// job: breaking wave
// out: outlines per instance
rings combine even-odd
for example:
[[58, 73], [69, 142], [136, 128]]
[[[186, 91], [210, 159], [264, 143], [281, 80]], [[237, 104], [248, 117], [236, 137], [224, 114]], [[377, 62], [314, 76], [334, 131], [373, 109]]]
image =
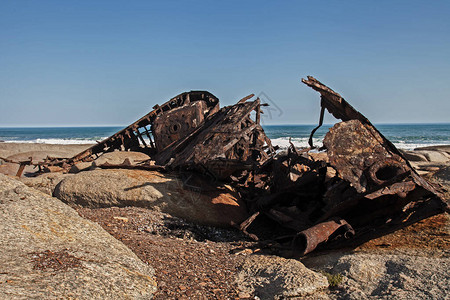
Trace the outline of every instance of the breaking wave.
[[[108, 127], [60, 127], [38, 128], [0, 128], [0, 141], [10, 143], [32, 143], [55, 144], [94, 144], [98, 141], [101, 141], [122, 129], [124, 127], [110, 126]], [[397, 147], [401, 149], [412, 150], [419, 147], [450, 144], [450, 124], [399, 124], [395, 125], [381, 125], [377, 126], [381, 133]], [[289, 145], [289, 137], [292, 137], [291, 141], [296, 147], [301, 148], [309, 147], [308, 143], [309, 135], [315, 125], [269, 125], [264, 127], [266, 134], [272, 141], [272, 145], [277, 145], [282, 149], [286, 149]], [[328, 130], [331, 125], [324, 125], [315, 133], [313, 141], [315, 146], [321, 147], [323, 139]], [[148, 143], [148, 139], [144, 140]]]
[[[431, 146], [444, 145], [449, 145], [450, 141], [446, 142], [424, 143], [412, 143], [405, 141], [392, 142], [397, 148], [405, 150], [413, 150], [416, 148]], [[271, 140], [273, 146], [278, 145], [282, 149], [287, 149], [289, 146], [289, 137], [282, 137], [276, 138]], [[308, 140], [310, 138], [291, 138], [291, 142], [293, 143], [295, 147], [300, 148], [305, 148], [309, 147]], [[313, 138], [314, 146], [319, 147], [323, 146], [322, 139], [318, 138]]]
[[104, 139], [105, 138], [99, 139], [51, 139], [37, 138], [39, 139], [27, 140], [7, 140], [2, 142], [9, 143], [30, 143], [51, 144], [71, 145], [75, 144], [94, 144], [97, 142], [95, 141], [100, 141]]

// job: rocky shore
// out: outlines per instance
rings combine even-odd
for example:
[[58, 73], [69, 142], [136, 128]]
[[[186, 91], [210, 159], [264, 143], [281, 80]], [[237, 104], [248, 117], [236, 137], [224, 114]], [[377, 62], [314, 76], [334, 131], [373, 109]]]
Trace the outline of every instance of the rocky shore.
[[[139, 153], [108, 153], [89, 164], [79, 165], [68, 174], [50, 173], [35, 177], [26, 177], [35, 170], [29, 165], [21, 178], [15, 178], [19, 165], [10, 162], [32, 158], [35, 163], [47, 157], [71, 157], [90, 145], [53, 145], [0, 143], [0, 179], [0, 209], [3, 217], [0, 223], [0, 299], [77, 298], [84, 299], [169, 299], [282, 299], [286, 298], [317, 299], [445, 299], [450, 293], [450, 220], [448, 214], [437, 215], [383, 237], [368, 242], [356, 248], [312, 254], [300, 260], [282, 258], [274, 255], [229, 226], [231, 221], [239, 224], [246, 216], [245, 207], [231, 188], [211, 192], [206, 195], [184, 190], [178, 178], [154, 171], [114, 169], [100, 169], [99, 165], [124, 162], [124, 154], [131, 164], [146, 158]], [[415, 169], [424, 177], [450, 190], [450, 146], [434, 146], [403, 152]]]

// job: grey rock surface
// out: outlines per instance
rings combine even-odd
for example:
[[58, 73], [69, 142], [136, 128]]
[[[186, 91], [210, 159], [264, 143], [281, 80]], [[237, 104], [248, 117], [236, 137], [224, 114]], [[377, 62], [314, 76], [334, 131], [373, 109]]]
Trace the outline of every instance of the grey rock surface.
[[321, 298], [325, 295], [316, 295], [327, 289], [329, 285], [327, 278], [323, 275], [308, 269], [299, 260], [281, 258], [276, 256], [256, 255], [250, 255], [243, 263], [237, 275], [236, 282], [241, 293], [258, 296], [261, 299], [283, 299], [297, 297], [304, 297]]
[[122, 164], [127, 158], [131, 164], [131, 165], [135, 165], [140, 162], [147, 160], [151, 159], [150, 158], [149, 156], [145, 154], [140, 152], [124, 151], [113, 151], [115, 152], [111, 152], [105, 153], [96, 159], [93, 163], [93, 167], [101, 166], [102, 165], [106, 163], [112, 164], [115, 165]]
[[449, 256], [433, 257], [420, 256], [420, 252], [406, 254], [392, 253], [334, 253], [305, 258], [302, 262], [310, 268], [327, 272], [334, 275], [338, 274], [342, 275], [342, 281], [337, 292], [328, 294], [331, 299], [449, 299], [450, 291], [450, 260]]
[[409, 151], [401, 150], [402, 153], [407, 160], [412, 161], [428, 161], [424, 154], [417, 151]]
[[434, 173], [434, 177], [439, 181], [440, 181], [442, 185], [443, 185], [448, 189], [450, 190], [450, 166], [448, 165], [444, 166], [441, 166], [438, 171]]
[[124, 245], [105, 232], [100, 226], [82, 218], [72, 209], [58, 200], [26, 186], [18, 181], [0, 174], [0, 283], [0, 299], [108, 299], [149, 299], [156, 290], [156, 285], [152, 268], [138, 259], [136, 255]]
[[93, 164], [92, 162], [80, 162], [75, 164], [70, 168], [69, 173], [78, 173], [82, 171], [86, 171], [91, 169]]
[[[19, 169], [19, 164], [12, 163], [6, 162], [2, 162], [4, 163], [0, 164], [0, 174], [10, 175], [11, 176], [15, 176], [17, 173]], [[24, 170], [24, 173], [33, 171], [33, 167], [31, 166], [26, 166]]]
[[238, 224], [247, 218], [247, 212], [245, 206], [236, 193], [228, 189], [210, 190], [202, 193], [183, 188], [183, 182], [177, 177], [152, 171], [117, 169], [96, 169], [91, 171], [81, 172], [63, 180], [55, 187], [54, 196], [71, 205], [79, 205], [93, 208], [97, 207], [128, 206], [135, 206], [154, 209], [201, 224], [217, 226], [228, 226], [233, 222]]
[[414, 149], [415, 151], [419, 150], [423, 150], [440, 151], [445, 152], [450, 154], [450, 145], [438, 145], [436, 146], [429, 146], [416, 148]]
[[33, 188], [38, 190], [48, 195], [52, 196], [55, 188], [63, 179], [72, 176], [72, 174], [54, 173], [45, 173], [41, 175], [36, 177], [22, 177], [17, 179], [26, 185]]
[[450, 160], [450, 159], [449, 155], [445, 152], [428, 150], [421, 150], [419, 151], [415, 151], [415, 153], [423, 155], [428, 160], [426, 161], [437, 163], [444, 163]]

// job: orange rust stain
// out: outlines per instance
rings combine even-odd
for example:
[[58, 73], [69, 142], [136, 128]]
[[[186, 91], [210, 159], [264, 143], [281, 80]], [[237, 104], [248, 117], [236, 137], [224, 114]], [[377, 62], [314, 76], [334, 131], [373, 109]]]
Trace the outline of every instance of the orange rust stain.
[[355, 250], [372, 250], [380, 248], [388, 249], [407, 248], [417, 248], [433, 250], [450, 250], [450, 217], [444, 213], [423, 220], [385, 236], [369, 241], [360, 246]]

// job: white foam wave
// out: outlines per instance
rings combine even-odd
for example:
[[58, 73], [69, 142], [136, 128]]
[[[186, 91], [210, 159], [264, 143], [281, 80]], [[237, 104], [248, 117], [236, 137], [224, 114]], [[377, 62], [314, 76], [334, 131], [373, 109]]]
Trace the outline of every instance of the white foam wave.
[[[69, 145], [72, 144], [95, 144], [97, 141], [90, 139], [46, 139], [38, 138], [40, 139], [28, 140], [7, 140], [3, 142], [8, 143], [30, 143], [53, 144]], [[409, 143], [405, 141], [399, 141], [393, 143], [397, 148], [407, 150], [412, 150], [416, 148], [430, 146], [443, 145], [447, 145], [450, 143]], [[281, 150], [289, 148], [289, 137], [279, 137], [271, 140], [273, 146], [278, 145]], [[298, 148], [304, 148], [309, 147], [308, 140], [310, 138], [291, 138], [291, 142]], [[323, 144], [322, 139], [318, 138], [313, 138], [314, 145], [320, 148]], [[104, 137], [97, 140], [102, 141], [108, 137]], [[150, 141], [146, 138], [145, 138], [147, 145]]]
[[[38, 138], [40, 139], [28, 140], [8, 140], [3, 142], [8, 143], [29, 143], [50, 144], [59, 144], [63, 145], [80, 144], [95, 144], [96, 142], [95, 140], [87, 139], [42, 139]], [[105, 139], [103, 138], [98, 141]]]
[[[430, 146], [445, 145], [450, 144], [445, 142], [441, 143], [409, 143], [405, 141], [399, 141], [393, 143], [397, 148], [407, 150], [413, 150], [416, 148]], [[282, 137], [276, 138], [271, 140], [273, 145], [278, 145], [282, 149], [287, 149], [289, 146], [289, 137]], [[291, 138], [291, 142], [293, 143], [295, 147], [300, 148], [305, 148], [309, 147], [308, 140], [310, 138]], [[313, 138], [314, 146], [320, 147], [323, 146], [322, 139], [318, 138]]]
[[396, 142], [392, 143], [399, 149], [408, 150], [413, 150], [416, 148], [432, 146], [446, 145], [450, 144], [447, 142], [446, 144], [445, 142], [439, 143], [409, 143], [402, 141], [398, 141], [400, 142]]

